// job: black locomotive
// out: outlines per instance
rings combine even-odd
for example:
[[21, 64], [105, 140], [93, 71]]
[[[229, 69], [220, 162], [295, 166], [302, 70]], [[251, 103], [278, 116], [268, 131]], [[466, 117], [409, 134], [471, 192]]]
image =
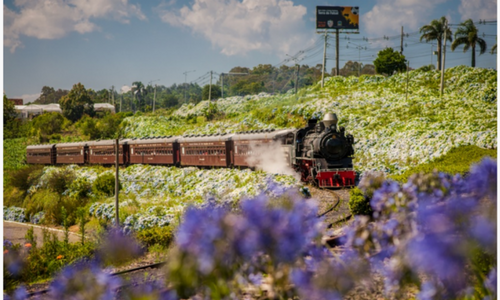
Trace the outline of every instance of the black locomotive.
[[264, 155], [263, 151], [269, 151], [269, 147], [280, 147], [278, 153], [284, 155], [275, 159], [285, 159], [287, 164], [301, 174], [302, 181], [314, 183], [321, 187], [334, 187], [353, 186], [355, 178], [352, 161], [354, 139], [352, 135], [346, 133], [343, 127], [337, 128], [337, 116], [329, 112], [322, 121], [310, 120], [307, 127], [301, 129], [265, 130], [257, 130], [227, 134], [170, 136], [145, 138], [121, 139], [118, 148], [115, 141], [111, 140], [95, 141], [42, 145], [32, 145], [27, 147], [27, 162], [37, 164], [114, 164], [116, 160], [116, 147], [118, 150], [119, 164], [125, 165], [141, 163], [149, 164], [179, 166], [214, 167], [248, 167], [255, 168], [255, 158]]

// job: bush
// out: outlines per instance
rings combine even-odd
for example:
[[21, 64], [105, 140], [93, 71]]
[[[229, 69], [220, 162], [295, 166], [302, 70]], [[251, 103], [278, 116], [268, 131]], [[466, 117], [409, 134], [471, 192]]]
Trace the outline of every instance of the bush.
[[15, 171], [7, 173], [8, 181], [8, 185], [9, 185], [25, 193], [26, 196], [27, 191], [32, 185], [37, 183], [43, 172], [43, 166], [39, 165], [30, 165]]
[[[115, 189], [115, 175], [111, 173], [107, 173], [101, 174], [94, 182], [92, 188], [93, 193], [97, 195], [101, 195], [110, 196], [114, 195]], [[121, 185], [119, 182], [119, 189], [121, 189]]]
[[74, 181], [76, 177], [75, 172], [69, 169], [58, 169], [50, 175], [47, 181], [47, 187], [53, 191], [58, 193], [59, 194], [64, 194], [65, 191], [68, 190], [73, 181]]
[[92, 185], [89, 180], [85, 177], [79, 177], [72, 182], [69, 187], [70, 192], [70, 196], [78, 198], [87, 198], [89, 195], [92, 189]]
[[48, 190], [44, 189], [40, 189], [32, 195], [25, 198], [23, 207], [25, 207], [28, 218], [42, 211], [46, 212], [45, 213], [45, 220], [49, 223], [56, 224], [60, 224], [61, 216], [60, 217], [62, 202], [59, 195], [55, 192]]
[[164, 247], [168, 247], [173, 240], [174, 237], [172, 228], [169, 226], [164, 227], [155, 227], [139, 231], [136, 235], [138, 240], [145, 245], [150, 246], [156, 245], [160, 245]]
[[353, 215], [371, 215], [373, 211], [370, 204], [370, 199], [364, 195], [364, 194], [359, 188], [355, 187], [349, 191], [350, 197], [348, 204], [350, 210]]

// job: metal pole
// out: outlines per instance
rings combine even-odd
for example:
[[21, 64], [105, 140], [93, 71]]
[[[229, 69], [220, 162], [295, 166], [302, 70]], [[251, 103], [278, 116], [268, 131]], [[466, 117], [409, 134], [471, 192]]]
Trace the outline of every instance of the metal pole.
[[325, 29], [325, 36], [324, 47], [323, 60], [322, 77], [321, 86], [323, 89], [324, 85], [324, 79], [326, 64], [326, 57], [327, 39], [327, 32]]
[[336, 32], [336, 76], [340, 75], [339, 74], [339, 30], [337, 27]]
[[115, 223], [116, 227], [119, 227], [119, 138], [117, 138], [116, 141], [116, 159], [115, 166], [116, 164], [115, 181]]

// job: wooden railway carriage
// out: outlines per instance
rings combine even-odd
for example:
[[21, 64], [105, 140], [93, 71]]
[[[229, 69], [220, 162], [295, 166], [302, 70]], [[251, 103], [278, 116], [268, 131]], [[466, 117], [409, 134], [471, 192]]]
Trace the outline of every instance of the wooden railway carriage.
[[200, 166], [229, 167], [233, 165], [233, 150], [231, 138], [234, 134], [222, 134], [224, 135], [216, 134], [218, 135], [198, 136], [188, 136], [179, 138], [178, 141], [180, 146], [181, 166]]
[[66, 143], [56, 144], [55, 146], [57, 154], [56, 157], [56, 164], [85, 164], [88, 160], [88, 147], [87, 142], [75, 142], [73, 143]]
[[247, 167], [254, 167], [255, 159], [253, 159], [252, 154], [264, 151], [270, 151], [276, 147], [275, 143], [279, 143], [279, 146], [284, 154], [284, 158], [288, 165], [292, 166], [293, 162], [293, 148], [294, 134], [295, 130], [288, 129], [280, 130], [268, 129], [270, 130], [262, 130], [246, 132], [242, 132], [235, 134], [232, 138], [234, 145], [234, 166]]
[[[88, 162], [92, 164], [116, 164], [116, 154], [115, 150], [116, 146], [116, 140], [102, 140], [100, 141], [94, 141], [88, 143], [89, 151], [89, 158]], [[119, 140], [119, 164], [124, 164], [128, 163], [129, 159], [128, 155], [129, 153], [128, 147], [128, 143], [131, 139]]]
[[179, 145], [177, 142], [178, 137], [167, 137], [138, 139], [132, 139], [128, 141], [130, 153], [130, 163], [135, 164], [156, 164], [177, 165], [180, 159], [179, 154]]
[[33, 145], [27, 146], [27, 164], [56, 164], [56, 155], [55, 144], [47, 144], [45, 145]]

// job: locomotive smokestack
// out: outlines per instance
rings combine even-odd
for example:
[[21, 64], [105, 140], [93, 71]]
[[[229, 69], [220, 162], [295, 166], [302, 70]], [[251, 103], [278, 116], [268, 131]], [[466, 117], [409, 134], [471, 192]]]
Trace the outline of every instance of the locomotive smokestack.
[[323, 121], [322, 121], [325, 126], [325, 127], [329, 128], [332, 125], [337, 125], [338, 121], [336, 114], [332, 113], [327, 113], [324, 117]]

